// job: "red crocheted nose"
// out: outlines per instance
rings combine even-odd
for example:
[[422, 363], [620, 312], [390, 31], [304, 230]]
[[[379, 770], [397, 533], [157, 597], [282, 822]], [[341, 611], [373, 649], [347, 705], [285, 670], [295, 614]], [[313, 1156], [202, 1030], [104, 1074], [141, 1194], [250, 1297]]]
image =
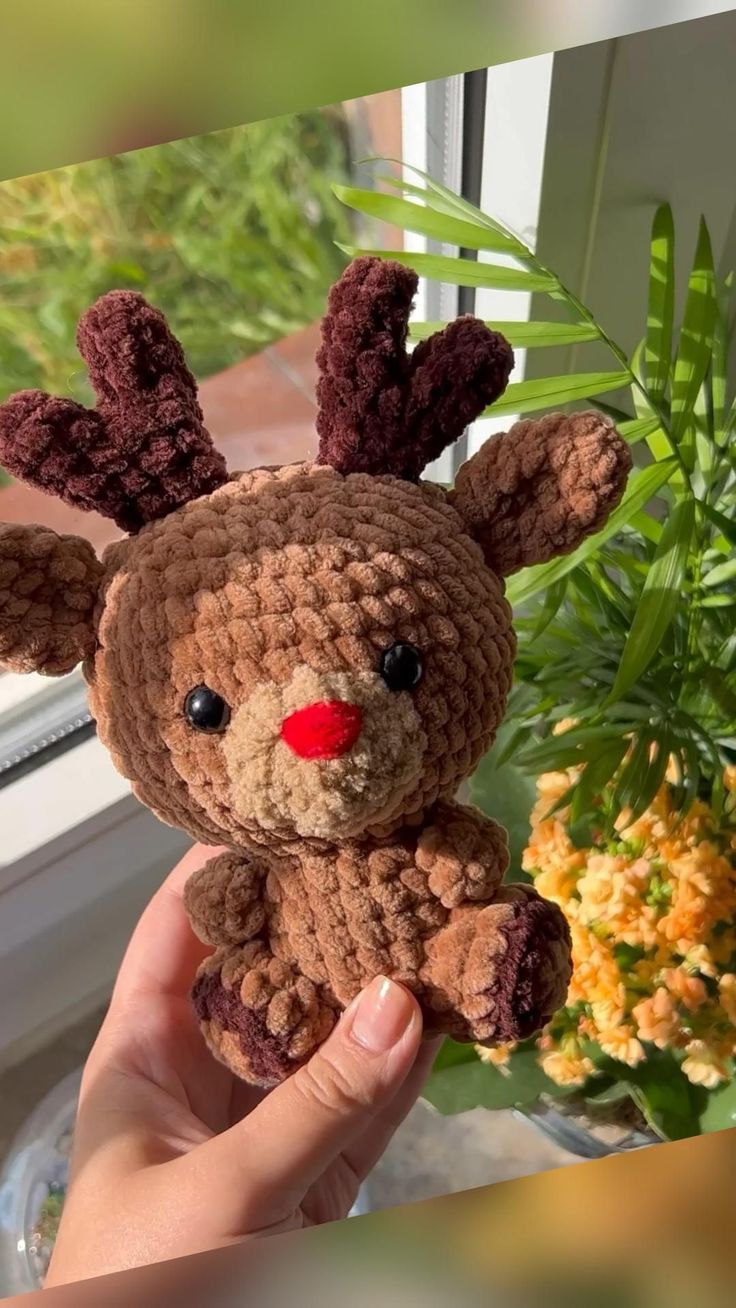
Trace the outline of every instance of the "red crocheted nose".
[[346, 753], [355, 743], [361, 731], [363, 718], [362, 709], [356, 705], [338, 700], [314, 703], [296, 711], [284, 720], [281, 730], [281, 737], [294, 753], [305, 759], [335, 759]]

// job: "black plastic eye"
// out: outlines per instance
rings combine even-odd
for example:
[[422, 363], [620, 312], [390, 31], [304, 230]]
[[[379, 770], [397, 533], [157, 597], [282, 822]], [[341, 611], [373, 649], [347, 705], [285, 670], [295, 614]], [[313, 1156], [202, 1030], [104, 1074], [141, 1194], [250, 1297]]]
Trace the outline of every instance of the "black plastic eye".
[[184, 705], [184, 713], [191, 726], [198, 731], [212, 733], [221, 732], [226, 728], [230, 719], [230, 708], [222, 697], [205, 685], [198, 685], [187, 694]]
[[415, 688], [421, 679], [423, 672], [422, 658], [418, 649], [408, 642], [397, 642], [383, 651], [380, 662], [379, 671], [390, 691], [407, 691]]

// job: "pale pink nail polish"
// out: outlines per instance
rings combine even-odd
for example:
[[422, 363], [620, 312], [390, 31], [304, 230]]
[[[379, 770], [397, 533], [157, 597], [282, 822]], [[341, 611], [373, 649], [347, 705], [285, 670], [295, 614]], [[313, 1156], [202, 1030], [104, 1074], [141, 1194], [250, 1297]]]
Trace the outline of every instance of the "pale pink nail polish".
[[411, 1023], [414, 1013], [414, 1006], [408, 993], [400, 986], [384, 976], [377, 976], [358, 997], [354, 1012], [351, 1034], [353, 1038], [365, 1048], [375, 1053], [386, 1052], [399, 1042]]

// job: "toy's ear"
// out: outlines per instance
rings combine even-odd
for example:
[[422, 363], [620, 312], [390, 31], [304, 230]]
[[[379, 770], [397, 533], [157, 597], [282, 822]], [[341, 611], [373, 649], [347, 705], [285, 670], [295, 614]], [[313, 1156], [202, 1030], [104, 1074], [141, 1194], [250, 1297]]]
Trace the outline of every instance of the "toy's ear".
[[622, 497], [631, 464], [630, 450], [607, 417], [595, 411], [566, 415], [556, 414], [516, 423], [506, 434], [490, 438], [459, 471], [450, 499], [465, 521], [472, 536], [479, 542], [491, 569], [503, 576], [574, 550], [586, 536], [600, 529]]
[[56, 677], [69, 672], [93, 651], [95, 643], [93, 617], [103, 570], [89, 542], [77, 536], [63, 536], [43, 527], [0, 523], [0, 668], [19, 673], [37, 672]]

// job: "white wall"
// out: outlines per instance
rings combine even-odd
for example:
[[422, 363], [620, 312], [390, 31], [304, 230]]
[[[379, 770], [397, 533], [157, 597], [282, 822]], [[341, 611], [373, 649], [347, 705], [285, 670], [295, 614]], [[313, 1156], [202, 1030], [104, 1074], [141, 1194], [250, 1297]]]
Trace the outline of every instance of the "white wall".
[[[720, 270], [736, 267], [736, 180], [733, 163], [736, 128], [736, 12], [729, 13], [564, 52], [555, 57], [551, 90], [543, 189], [539, 218], [539, 253], [597, 313], [615, 339], [631, 351], [643, 333], [646, 313], [649, 231], [656, 203], [668, 199], [675, 214], [680, 309], [701, 212], [707, 217]], [[536, 376], [608, 364], [611, 355], [587, 346], [573, 350], [529, 352], [528, 375]], [[551, 301], [539, 296], [534, 312], [550, 316]]]
[[[555, 56], [548, 54], [490, 68], [488, 72], [484, 138], [484, 158], [480, 208], [506, 225], [532, 249], [536, 249], [546, 146], [549, 103]], [[533, 300], [531, 295], [479, 287], [475, 299], [475, 314], [488, 321], [512, 321], [529, 319]], [[477, 421], [469, 432], [468, 454], [472, 454], [494, 432], [507, 430], [514, 420], [512, 415], [499, 419], [490, 418]], [[516, 348], [512, 382], [523, 380], [526, 368], [526, 351]], [[480, 252], [479, 261], [514, 264], [512, 260], [495, 253]]]

